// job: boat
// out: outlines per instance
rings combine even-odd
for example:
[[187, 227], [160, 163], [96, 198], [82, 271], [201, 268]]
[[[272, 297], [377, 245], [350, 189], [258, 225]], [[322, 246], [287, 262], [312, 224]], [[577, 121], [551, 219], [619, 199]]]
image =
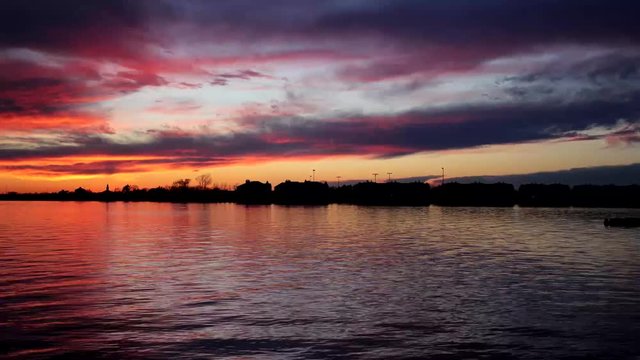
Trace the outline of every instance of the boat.
[[604, 226], [607, 227], [640, 227], [640, 218], [632, 217], [620, 217], [616, 218], [605, 218], [604, 221]]

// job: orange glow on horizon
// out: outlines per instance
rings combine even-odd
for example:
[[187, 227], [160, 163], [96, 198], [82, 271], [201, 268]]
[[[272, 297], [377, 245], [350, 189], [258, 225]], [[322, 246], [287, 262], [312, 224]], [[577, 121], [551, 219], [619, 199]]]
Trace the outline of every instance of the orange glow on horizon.
[[[312, 169], [316, 169], [316, 180], [334, 182], [339, 175], [342, 181], [355, 180], [372, 180], [370, 174], [374, 172], [392, 172], [395, 179], [423, 176], [440, 176], [441, 166], [446, 168], [447, 178], [470, 176], [522, 174], [543, 171], [556, 171], [574, 167], [586, 167], [604, 165], [624, 165], [640, 162], [640, 157], [633, 147], [621, 147], [602, 152], [592, 151], [603, 146], [601, 141], [582, 141], [578, 142], [547, 142], [489, 146], [472, 149], [429, 152], [390, 158], [378, 158], [367, 156], [332, 155], [328, 156], [316, 155], [283, 157], [251, 156], [229, 159], [222, 163], [207, 165], [172, 163], [172, 159], [178, 161], [180, 156], [117, 156], [101, 155], [58, 157], [13, 161], [1, 161], [0, 166], [41, 165], [59, 166], [108, 162], [161, 161], [157, 164], [138, 164], [113, 173], [73, 174], [36, 174], [25, 171], [9, 171], [5, 169], [0, 174], [0, 191], [34, 192], [72, 190], [80, 186], [93, 191], [102, 191], [108, 183], [112, 190], [130, 183], [149, 188], [170, 185], [175, 179], [194, 178], [200, 174], [212, 174], [214, 185], [230, 188], [249, 179], [277, 184], [285, 180], [301, 181], [310, 179]], [[564, 158], [553, 156], [562, 150]], [[593, 153], [591, 157], [585, 157], [584, 153]], [[612, 159], [611, 153], [617, 154]]]

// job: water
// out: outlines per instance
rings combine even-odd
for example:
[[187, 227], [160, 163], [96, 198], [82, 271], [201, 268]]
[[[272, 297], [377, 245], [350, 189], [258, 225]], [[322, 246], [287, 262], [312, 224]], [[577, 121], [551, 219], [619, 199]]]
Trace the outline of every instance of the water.
[[640, 229], [604, 229], [602, 219], [608, 215], [640, 216], [639, 210], [468, 208], [398, 208], [343, 206], [312, 207], [246, 206], [219, 204], [0, 202], [0, 348], [0, 357], [10, 359], [69, 358], [85, 359], [326, 358], [520, 359], [636, 359], [640, 358]]

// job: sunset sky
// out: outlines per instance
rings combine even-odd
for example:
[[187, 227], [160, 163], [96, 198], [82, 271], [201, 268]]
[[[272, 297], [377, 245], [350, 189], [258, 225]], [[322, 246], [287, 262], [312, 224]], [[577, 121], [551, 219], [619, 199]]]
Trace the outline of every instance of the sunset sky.
[[549, 0], [391, 0], [271, 1], [226, 0], [56, 1], [8, 0], [0, 2], [0, 191], [53, 191], [81, 186], [95, 190], [131, 184], [150, 188], [209, 172], [216, 184], [234, 185], [249, 179], [273, 182], [308, 179], [315, 168], [317, 180], [372, 179], [372, 173], [393, 173], [394, 178], [435, 175], [445, 166], [448, 176], [500, 175], [562, 170], [571, 168], [640, 163], [640, 6], [637, 1]]

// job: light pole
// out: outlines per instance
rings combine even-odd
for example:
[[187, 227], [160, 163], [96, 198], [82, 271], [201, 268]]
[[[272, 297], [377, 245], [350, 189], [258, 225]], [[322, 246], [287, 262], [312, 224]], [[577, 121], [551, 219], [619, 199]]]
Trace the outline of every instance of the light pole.
[[336, 176], [337, 180], [337, 186], [339, 187], [340, 186], [340, 182], [341, 176]]
[[391, 172], [387, 172], [388, 176], [388, 182], [391, 182], [391, 177], [392, 173]]
[[442, 167], [442, 178], [441, 185], [444, 185], [445, 181], [445, 169], [446, 168]]
[[380, 175], [378, 173], [374, 173], [372, 174], [374, 177], [374, 183], [378, 182], [377, 181], [377, 175]]
[[315, 171], [317, 170], [313, 169], [312, 171], [313, 173], [312, 177], [312, 181], [315, 181]]

